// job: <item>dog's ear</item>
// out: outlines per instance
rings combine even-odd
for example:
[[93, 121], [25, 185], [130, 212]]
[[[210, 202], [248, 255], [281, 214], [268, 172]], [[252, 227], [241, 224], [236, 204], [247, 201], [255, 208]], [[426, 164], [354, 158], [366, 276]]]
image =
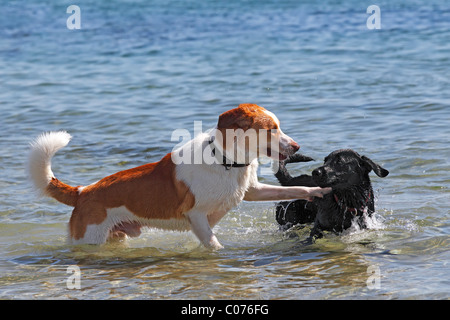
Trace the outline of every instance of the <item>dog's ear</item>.
[[372, 160], [365, 156], [362, 156], [361, 158], [364, 162], [364, 163], [369, 170], [369, 173], [371, 169], [372, 170], [380, 177], [386, 177], [389, 173], [389, 171], [383, 168], [379, 165], [372, 161]]

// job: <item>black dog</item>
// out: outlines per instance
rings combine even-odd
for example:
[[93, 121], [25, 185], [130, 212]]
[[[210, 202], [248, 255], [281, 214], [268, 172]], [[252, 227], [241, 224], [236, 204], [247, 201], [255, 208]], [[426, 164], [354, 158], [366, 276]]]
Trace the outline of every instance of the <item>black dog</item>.
[[278, 170], [275, 175], [282, 186], [286, 186], [331, 187], [332, 191], [321, 199], [317, 198], [310, 203], [305, 200], [285, 201], [278, 203], [276, 209], [276, 220], [285, 230], [296, 224], [315, 223], [310, 235], [310, 239], [321, 237], [324, 230], [336, 232], [341, 232], [351, 226], [354, 219], [362, 229], [366, 227], [364, 212], [370, 217], [375, 210], [374, 205], [374, 195], [369, 176], [369, 172], [373, 170], [379, 177], [386, 177], [390, 172], [364, 156], [360, 156], [357, 152], [350, 149], [342, 149], [330, 153], [324, 160], [324, 165], [314, 170], [311, 175], [301, 175], [293, 178], [286, 169], [285, 163], [306, 162], [314, 159], [300, 154], [295, 154], [288, 159], [279, 163]]

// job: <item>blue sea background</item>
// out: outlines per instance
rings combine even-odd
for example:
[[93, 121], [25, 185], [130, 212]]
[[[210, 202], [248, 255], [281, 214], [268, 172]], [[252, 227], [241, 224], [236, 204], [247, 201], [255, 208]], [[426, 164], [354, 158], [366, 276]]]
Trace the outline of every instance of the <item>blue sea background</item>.
[[[0, 299], [395, 299], [450, 299], [449, 249], [450, 241], [449, 145], [450, 129], [450, 2], [442, 0], [420, 1], [203, 1], [53, 1], [0, 1], [0, 286]], [[309, 228], [285, 233], [277, 229], [273, 202], [243, 203], [223, 219], [214, 230], [225, 249], [218, 252], [205, 251], [191, 234], [152, 230], [122, 246], [72, 247], [65, 245], [66, 227], [72, 208], [34, 194], [25, 171], [29, 142], [43, 131], [68, 130], [74, 140], [53, 159], [53, 170], [58, 178], [72, 185], [87, 185], [111, 173], [158, 160], [180, 142], [171, 135], [177, 129], [194, 130], [194, 121], [202, 121], [204, 131], [214, 126], [220, 113], [247, 102], [261, 105], [278, 115], [283, 131], [300, 143], [302, 152], [318, 161], [291, 167], [292, 174], [309, 173], [330, 151], [350, 147], [391, 171], [385, 179], [372, 175], [376, 198], [376, 220], [370, 230], [355, 230], [343, 235], [329, 234], [309, 247], [301, 244]], [[66, 7], [75, 4], [81, 8], [81, 30], [68, 30]], [[68, 290], [66, 267], [74, 264], [81, 268], [81, 289]], [[367, 29], [368, 7], [375, 4], [381, 8], [381, 29]], [[261, 182], [278, 184], [268, 168], [260, 172]]]

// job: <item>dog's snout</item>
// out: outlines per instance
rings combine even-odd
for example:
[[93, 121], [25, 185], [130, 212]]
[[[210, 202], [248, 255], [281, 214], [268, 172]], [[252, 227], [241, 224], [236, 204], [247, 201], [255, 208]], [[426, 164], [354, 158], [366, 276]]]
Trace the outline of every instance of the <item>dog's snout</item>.
[[300, 149], [300, 145], [294, 141], [291, 143], [291, 146], [294, 151], [294, 153], [298, 151]]
[[312, 171], [312, 175], [315, 177], [319, 177], [323, 175], [324, 171], [323, 172], [323, 168], [319, 167], [321, 168], [318, 168]]

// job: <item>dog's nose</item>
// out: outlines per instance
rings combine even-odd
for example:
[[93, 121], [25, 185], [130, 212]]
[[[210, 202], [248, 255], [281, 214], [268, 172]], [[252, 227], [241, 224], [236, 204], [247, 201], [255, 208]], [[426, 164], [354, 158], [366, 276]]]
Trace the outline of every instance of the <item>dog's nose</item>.
[[312, 175], [316, 177], [319, 177], [323, 175], [323, 171], [322, 168], [318, 168], [312, 171]]
[[291, 146], [294, 151], [294, 153], [296, 152], [300, 149], [300, 145], [298, 144], [294, 141], [291, 143]]

